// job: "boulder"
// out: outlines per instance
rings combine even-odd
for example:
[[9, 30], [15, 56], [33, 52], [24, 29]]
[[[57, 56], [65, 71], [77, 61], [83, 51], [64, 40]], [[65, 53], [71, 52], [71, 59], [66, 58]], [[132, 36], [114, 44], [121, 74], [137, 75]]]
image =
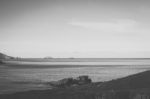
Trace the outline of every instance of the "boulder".
[[85, 75], [86, 76], [80, 76], [75, 79], [77, 80], [78, 84], [87, 84], [92, 82], [92, 81], [89, 77]]
[[75, 79], [71, 78], [65, 78], [61, 80], [57, 81], [50, 82], [50, 86], [51, 85], [55, 87], [64, 88], [65, 87], [76, 86], [90, 83], [93, 81], [87, 76], [80, 76]]

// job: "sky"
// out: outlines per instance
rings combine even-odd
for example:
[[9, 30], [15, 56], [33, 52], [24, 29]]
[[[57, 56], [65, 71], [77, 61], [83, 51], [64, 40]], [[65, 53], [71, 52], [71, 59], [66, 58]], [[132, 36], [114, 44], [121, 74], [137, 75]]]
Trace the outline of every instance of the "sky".
[[150, 58], [150, 27], [150, 0], [0, 0], [0, 52], [13, 56], [17, 57], [46, 57], [48, 56], [60, 58], [73, 57], [87, 57], [94, 58], [92, 57], [101, 58]]

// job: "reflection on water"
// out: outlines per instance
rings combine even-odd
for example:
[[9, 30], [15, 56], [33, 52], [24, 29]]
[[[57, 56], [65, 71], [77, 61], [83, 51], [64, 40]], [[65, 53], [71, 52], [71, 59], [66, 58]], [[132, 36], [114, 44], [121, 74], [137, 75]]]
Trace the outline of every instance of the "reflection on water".
[[28, 64], [37, 65], [149, 65], [150, 64], [150, 60], [108, 60], [110, 61], [104, 60], [106, 61], [100, 61], [96, 62], [98, 61], [94, 62], [46, 62], [48, 61], [44, 62], [32, 62], [20, 61], [22, 62], [18, 61], [8, 61], [7, 63], [24, 64]]
[[[132, 74], [144, 71], [150, 69], [150, 65], [149, 67], [150, 62], [148, 61], [134, 61], [118, 62], [114, 61], [116, 62], [69, 62], [62, 62], [64, 63], [58, 62], [57, 65], [59, 64], [61, 66], [60, 64], [75, 65], [85, 65], [84, 67], [78, 67], [78, 66], [73, 68], [14, 68], [6, 67], [1, 65], [0, 68], [0, 93], [11, 92], [26, 90], [37, 89], [44, 89], [51, 88], [47, 85], [44, 85], [46, 82], [59, 80], [63, 78], [70, 77], [76, 77], [80, 75], [89, 75], [92, 79], [94, 81], [105, 81], [122, 77]], [[49, 64], [45, 62], [43, 66], [46, 64], [47, 65], [51, 65], [55, 63], [56, 66], [56, 62], [49, 62]], [[31, 64], [31, 63], [35, 64], [39, 64], [39, 63], [35, 62], [31, 62], [27, 64]], [[92, 65], [90, 67], [86, 67], [86, 65]], [[43, 62], [40, 62], [40, 63], [40, 67], [42, 63], [43, 65]], [[20, 63], [22, 64], [26, 64], [27, 63]]]

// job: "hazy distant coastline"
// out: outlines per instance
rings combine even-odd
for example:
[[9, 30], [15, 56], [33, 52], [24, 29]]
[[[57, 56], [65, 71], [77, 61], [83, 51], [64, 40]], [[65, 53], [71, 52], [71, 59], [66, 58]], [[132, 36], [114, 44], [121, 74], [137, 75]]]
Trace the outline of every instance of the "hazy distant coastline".
[[127, 59], [127, 61], [130, 60], [150, 60], [150, 58], [17, 58], [15, 59], [8, 59], [6, 60], [11, 60], [15, 61], [19, 60], [20, 61], [28, 61], [35, 62], [40, 61], [38, 62], [43, 61], [44, 61], [47, 62], [45, 61], [50, 62], [92, 62], [105, 61], [109, 61], [107, 60], [111, 61], [115, 61], [122, 60], [126, 61]]
[[146, 60], [150, 60], [150, 58], [77, 58], [73, 57], [67, 58], [55, 58], [51, 57], [37, 58], [27, 58], [15, 57], [11, 56], [1, 53], [0, 54], [0, 60], [7, 61], [18, 61], [33, 62], [97, 62], [110, 61], [108, 62], [113, 61], [137, 61]]

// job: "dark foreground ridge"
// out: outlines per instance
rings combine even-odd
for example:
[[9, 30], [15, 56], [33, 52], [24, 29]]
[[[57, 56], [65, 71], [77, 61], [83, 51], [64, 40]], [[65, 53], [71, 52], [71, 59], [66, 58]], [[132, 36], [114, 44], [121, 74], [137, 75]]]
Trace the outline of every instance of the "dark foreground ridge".
[[146, 71], [141, 73], [140, 73], [126, 77], [110, 81], [106, 82], [88, 83], [82, 85], [76, 86], [53, 88], [55, 89], [49, 90], [37, 91], [19, 92], [14, 94], [10, 94], [0, 95], [0, 99], [150, 99], [150, 71]]

